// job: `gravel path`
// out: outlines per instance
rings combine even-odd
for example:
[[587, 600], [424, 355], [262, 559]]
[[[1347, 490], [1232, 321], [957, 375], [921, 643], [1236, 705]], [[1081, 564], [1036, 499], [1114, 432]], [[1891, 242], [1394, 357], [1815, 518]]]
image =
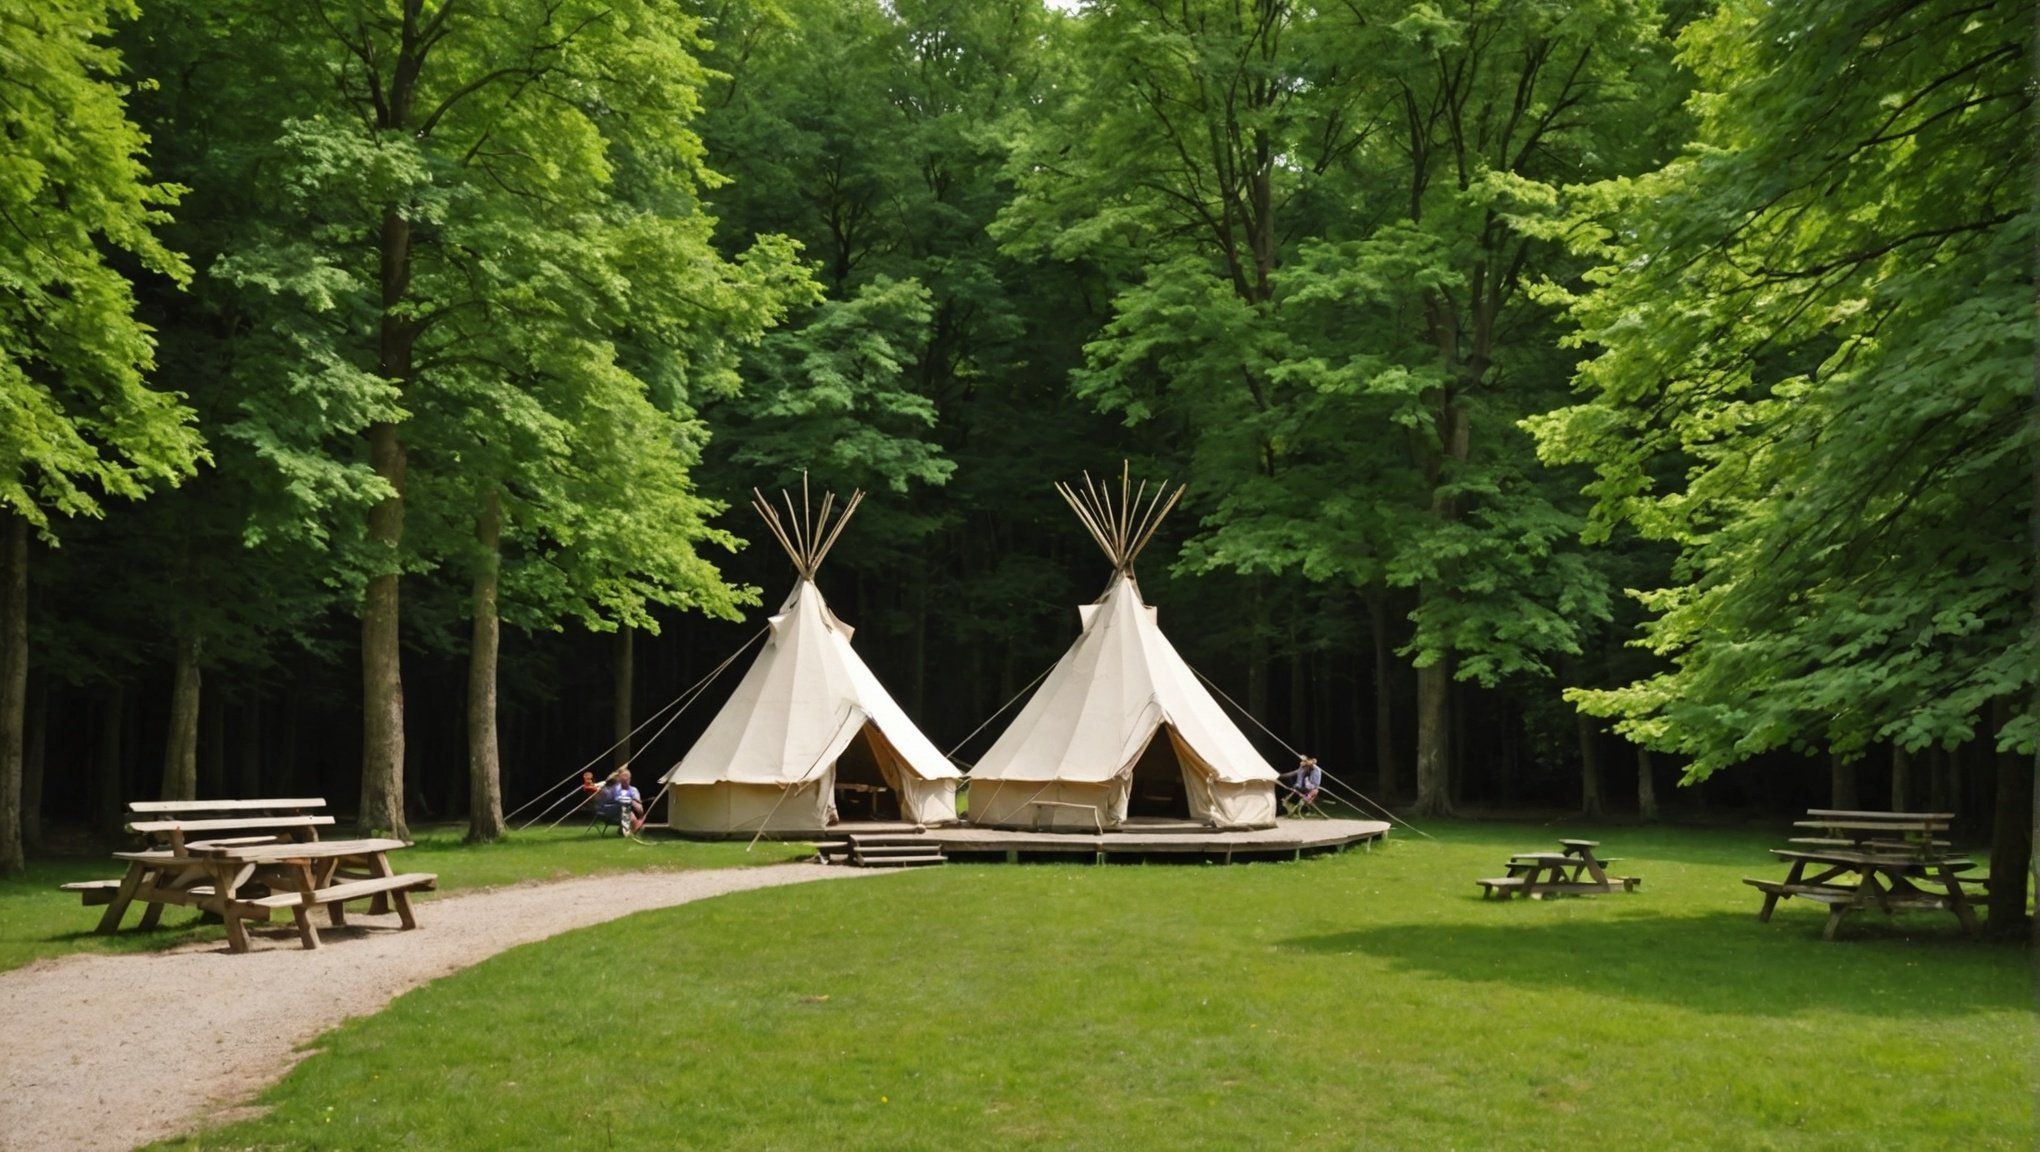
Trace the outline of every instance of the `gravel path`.
[[396, 931], [394, 918], [350, 912], [350, 928], [320, 928], [327, 946], [307, 953], [288, 926], [251, 931], [256, 951], [234, 957], [219, 941], [158, 953], [63, 957], [0, 974], [0, 1150], [7, 1152], [115, 1152], [223, 1120], [306, 1055], [300, 1046], [347, 1018], [375, 1012], [403, 992], [515, 946], [628, 914], [751, 889], [871, 873], [809, 863], [737, 869], [662, 872], [576, 879], [455, 895], [420, 904], [418, 932]]

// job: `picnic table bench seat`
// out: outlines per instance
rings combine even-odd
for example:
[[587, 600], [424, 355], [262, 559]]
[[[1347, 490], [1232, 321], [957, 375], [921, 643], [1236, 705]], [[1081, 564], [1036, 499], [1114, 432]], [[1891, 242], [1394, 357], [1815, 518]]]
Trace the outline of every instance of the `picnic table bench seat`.
[[108, 904], [112, 903], [122, 883], [121, 879], [107, 879], [66, 883], [58, 886], [60, 890], [80, 893], [83, 905], [88, 907]]

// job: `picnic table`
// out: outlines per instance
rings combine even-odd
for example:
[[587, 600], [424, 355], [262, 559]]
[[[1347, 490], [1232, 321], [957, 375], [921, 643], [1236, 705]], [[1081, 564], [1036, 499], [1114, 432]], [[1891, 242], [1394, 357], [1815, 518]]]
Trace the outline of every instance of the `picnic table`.
[[61, 888], [79, 893], [85, 906], [107, 905], [96, 930], [106, 935], [118, 930], [127, 910], [138, 901], [143, 907], [140, 927], [155, 928], [165, 906], [191, 906], [226, 924], [231, 951], [248, 951], [245, 921], [267, 921], [275, 909], [290, 908], [306, 948], [318, 947], [318, 937], [308, 918], [311, 908], [325, 906], [334, 925], [345, 924], [345, 901], [368, 898], [374, 914], [393, 902], [405, 928], [417, 927], [407, 893], [433, 887], [437, 877], [424, 873], [395, 874], [386, 853], [409, 845], [406, 841], [379, 839], [320, 841], [317, 830], [335, 822], [318, 798], [142, 802], [131, 803], [128, 829], [142, 838], [145, 847], [112, 854], [127, 866], [121, 879], [67, 883]]
[[1954, 814], [1855, 811], [1814, 809], [1794, 827], [1821, 831], [1824, 835], [1792, 838], [1794, 847], [1770, 851], [1790, 865], [1782, 882], [1746, 877], [1743, 882], [1765, 894], [1757, 919], [1767, 923], [1780, 900], [1799, 898], [1827, 906], [1829, 913], [1822, 939], [1833, 940], [1846, 917], [1859, 910], [1875, 909], [1888, 915], [1904, 910], [1946, 910], [1955, 916], [1965, 932], [1975, 932], [1974, 900], [1988, 890], [1988, 879], [1968, 874], [1977, 866], [1967, 855], [1947, 851]]
[[1599, 859], [1593, 852], [1600, 842], [1578, 839], [1561, 839], [1559, 852], [1518, 853], [1510, 859], [1507, 876], [1480, 879], [1475, 882], [1483, 888], [1483, 898], [1495, 896], [1505, 899], [1520, 893], [1532, 900], [1561, 895], [1587, 895], [1634, 891], [1641, 883], [1641, 877], [1611, 876], [1606, 873], [1606, 865], [1618, 862], [1617, 858]]

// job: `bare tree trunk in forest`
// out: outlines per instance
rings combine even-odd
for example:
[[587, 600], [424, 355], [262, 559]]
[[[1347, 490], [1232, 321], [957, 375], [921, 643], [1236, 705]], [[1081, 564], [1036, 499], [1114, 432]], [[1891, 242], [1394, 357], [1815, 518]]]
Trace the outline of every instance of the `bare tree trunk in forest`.
[[1449, 731], [1450, 669], [1446, 660], [1440, 659], [1417, 670], [1418, 706], [1418, 746], [1416, 772], [1417, 792], [1415, 810], [1422, 815], [1443, 816], [1452, 814], [1449, 772]]
[[1928, 807], [1934, 811], [1950, 811], [1953, 805], [1949, 787], [1951, 773], [1949, 753], [1943, 746], [1937, 744], [1930, 747], [1928, 761], [1928, 788], [1929, 792]]
[[612, 646], [613, 712], [612, 730], [615, 747], [612, 753], [612, 769], [620, 769], [630, 762], [633, 752], [631, 736], [634, 726], [635, 663], [634, 640], [635, 630], [627, 625], [619, 627]]
[[191, 800], [197, 798], [197, 763], [201, 685], [198, 638], [194, 635], [181, 635], [177, 639], [169, 722], [159, 798], [165, 800]]
[[18, 875], [26, 871], [22, 823], [22, 790], [28, 662], [27, 598], [29, 553], [27, 520], [10, 511], [0, 510], [0, 876]]
[[1302, 653], [1293, 651], [1288, 658], [1288, 672], [1290, 696], [1287, 739], [1292, 743], [1309, 750], [1308, 723], [1308, 701], [1306, 695], [1306, 662]]
[[1890, 801], [1891, 810], [1895, 812], [1908, 811], [1910, 802], [1911, 755], [1905, 748], [1894, 744], [1891, 751], [1891, 778]]
[[94, 789], [92, 817], [95, 830], [109, 834], [120, 830], [124, 808], [123, 758], [125, 723], [123, 685], [116, 683], [109, 686], [101, 705], [94, 761]]
[[502, 572], [502, 499], [493, 487], [481, 504], [481, 514], [475, 517], [475, 541], [482, 553], [475, 571], [475, 635], [467, 651], [467, 843], [501, 840], [504, 833], [504, 782], [502, 778], [502, 749], [496, 737], [496, 659], [503, 635], [496, 614], [496, 584]]
[[1650, 822], [1659, 817], [1659, 807], [1655, 789], [1654, 768], [1652, 755], [1649, 749], [1642, 745], [1636, 745], [1639, 809], [1642, 819]]
[[294, 684], [286, 693], [283, 703], [281, 721], [277, 741], [277, 789], [279, 793], [294, 794], [300, 786], [298, 751], [301, 719], [301, 694]]
[[1841, 810], [1857, 810], [1859, 806], [1856, 768], [1853, 762], [1844, 761], [1838, 754], [1830, 753], [1830, 765], [1831, 785], [1830, 808]]
[[22, 837], [26, 850], [39, 850], [43, 845], [42, 811], [47, 747], [49, 684], [46, 676], [32, 676], [27, 705], [22, 796]]
[[[2035, 803], [2034, 775], [2021, 755], [2007, 751], [1997, 753], [1994, 816], [1990, 860], [1991, 885], [1987, 897], [1986, 933], [1993, 938], [2010, 939], [2025, 936], [2030, 929], [2027, 909], [2029, 871], [2032, 867], [2033, 833], [2031, 815]], [[2014, 706], [2008, 699], [1993, 703], [1993, 730], [2000, 730], [2012, 720]]]
[[491, 486], [476, 522], [476, 539], [482, 553], [473, 585], [473, 622], [467, 698], [470, 789], [468, 842], [490, 842], [501, 838], [504, 832], [498, 728], [497, 674], [500, 638], [498, 611], [501, 521], [500, 494]]
[[[2032, 393], [2027, 415], [2029, 438], [2031, 490], [2029, 494], [2029, 533], [2031, 572], [2040, 573], [2040, 350], [2036, 350]], [[2027, 858], [2031, 891], [2040, 892], [2040, 854], [2033, 853], [2033, 846], [2040, 843], [2040, 746], [2036, 746], [2030, 761], [2017, 767], [2025, 777], [2030, 819], [2026, 832]], [[2040, 648], [2040, 578], [2029, 581], [2029, 617], [2027, 623], [2029, 640]], [[2025, 703], [2029, 720], [2040, 724], [2040, 686], [2029, 690]], [[2029, 250], [2030, 271], [2040, 274], [2040, 249]], [[2031, 114], [2033, 125], [2040, 128], [2040, 102], [2034, 102]]]
[[1399, 786], [1393, 742], [1392, 647], [1387, 636], [1387, 614], [1384, 594], [1378, 589], [1371, 589], [1367, 597], [1372, 637], [1374, 688], [1374, 750], [1377, 785], [1381, 803], [1387, 804], [1395, 802]]
[[228, 796], [225, 770], [226, 718], [227, 708], [216, 683], [212, 701], [200, 704], [200, 790], [208, 799]]
[[[1450, 769], [1450, 693], [1453, 679], [1448, 658], [1441, 658], [1418, 670], [1417, 812], [1435, 817], [1452, 813]], [[1443, 453], [1429, 462], [1427, 480], [1431, 493], [1431, 517], [1442, 524], [1457, 521], [1460, 509], [1444, 485], [1447, 461], [1466, 462], [1470, 446], [1470, 423], [1466, 412], [1449, 387], [1439, 399], [1436, 422]], [[1433, 334], [1445, 364], [1457, 365], [1457, 322], [1447, 309], [1432, 307]], [[1419, 584], [1420, 605], [1434, 604], [1450, 594], [1435, 579]]]
[[285, 795], [282, 789], [265, 789], [262, 770], [263, 749], [262, 740], [262, 708], [259, 696], [252, 699], [239, 710], [241, 721], [237, 729], [239, 739], [236, 758], [234, 791], [236, 795], [246, 798], [267, 795]]
[[[397, 551], [401, 544], [403, 513], [400, 494], [379, 502], [369, 514], [370, 543], [389, 549], [381, 562], [388, 570], [372, 576], [367, 585], [362, 621], [364, 745], [358, 823], [364, 833], [390, 832], [402, 838], [406, 830], [403, 805], [404, 727], [400, 651]], [[371, 455], [378, 473], [401, 493], [405, 459], [394, 424], [378, 424], [370, 429]]]
[[1582, 711], [1575, 711], [1577, 737], [1582, 760], [1581, 789], [1581, 812], [1586, 817], [1597, 818], [1603, 815], [1604, 809], [1601, 793], [1601, 775], [1598, 754], [1599, 729], [1594, 719]]
[[914, 715], [925, 715], [927, 698], [927, 634], [928, 608], [926, 591], [928, 568], [924, 560], [917, 565], [917, 581], [912, 595], [913, 601], [912, 625], [910, 634], [911, 654], [910, 692], [913, 702]]

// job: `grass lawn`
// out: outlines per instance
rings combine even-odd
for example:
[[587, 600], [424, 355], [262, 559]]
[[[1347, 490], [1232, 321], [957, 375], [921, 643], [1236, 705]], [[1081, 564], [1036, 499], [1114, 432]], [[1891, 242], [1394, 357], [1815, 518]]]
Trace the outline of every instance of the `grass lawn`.
[[1460, 824], [1364, 854], [1255, 866], [968, 866], [743, 894], [627, 918], [524, 947], [405, 995], [383, 1013], [336, 1028], [309, 1060], [263, 1097], [267, 1114], [162, 1148], [359, 1149], [1156, 1149], [2025, 1149], [2033, 1147], [2035, 1013], [2028, 951], [1961, 940], [1950, 917], [1925, 914], [1853, 925], [1839, 944], [1819, 940], [1824, 910], [1790, 902], [1765, 926], [1741, 874], [1771, 874], [1774, 833], [1607, 829], [1602, 850], [1646, 881], [1637, 895], [1541, 903], [1482, 903], [1470, 880], [1496, 872], [1509, 851], [1548, 847], [1577, 828]]
[[[464, 824], [413, 828], [415, 846], [392, 857], [400, 870], [436, 872], [441, 891], [617, 871], [726, 867], [775, 862], [812, 855], [805, 846], [762, 842], [747, 855], [744, 843], [706, 843], [661, 839], [638, 843], [591, 835], [581, 826], [523, 833], [493, 845], [463, 845]], [[119, 876], [118, 863], [105, 856], [32, 858], [25, 877], [0, 881], [0, 972], [43, 958], [81, 951], [149, 951], [191, 940], [224, 938], [223, 927], [199, 924], [196, 910], [167, 909], [157, 930], [144, 933], [135, 929], [141, 910], [131, 907], [122, 932], [110, 938], [93, 933], [104, 907], [82, 907], [76, 894], [57, 891], [57, 884]]]

